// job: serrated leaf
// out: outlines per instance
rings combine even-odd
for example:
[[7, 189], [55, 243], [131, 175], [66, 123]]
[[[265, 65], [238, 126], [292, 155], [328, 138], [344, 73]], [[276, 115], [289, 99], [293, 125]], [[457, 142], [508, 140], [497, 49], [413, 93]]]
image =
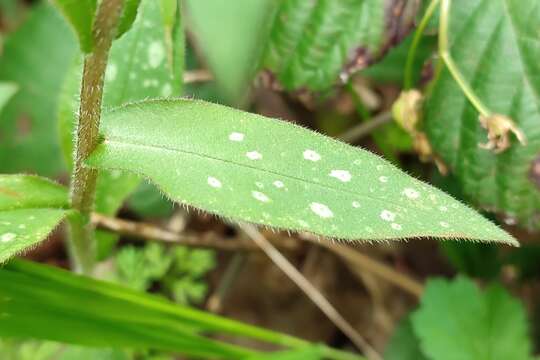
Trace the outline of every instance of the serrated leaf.
[[458, 278], [451, 282], [444, 280], [433, 280], [429, 281], [422, 299], [421, 307], [412, 317], [413, 325], [416, 335], [420, 338], [422, 351], [430, 358], [441, 360], [459, 359], [464, 360], [526, 360], [530, 359], [531, 346], [528, 338], [526, 317], [522, 305], [499, 286], [492, 286], [484, 292], [480, 292], [473, 282], [464, 278]]
[[208, 65], [212, 71], [222, 96], [230, 103], [241, 103], [244, 99], [251, 81], [256, 71], [268, 33], [277, 2], [273, 0], [238, 0], [234, 1], [212, 0], [187, 0], [186, 5], [189, 17], [188, 25], [197, 41], [197, 46], [202, 52]]
[[[44, 175], [56, 175], [63, 170], [56, 132], [55, 117], [57, 98], [63, 78], [77, 50], [76, 41], [67, 25], [55, 9], [45, 3], [33, 7], [27, 19], [18, 30], [7, 37], [4, 44], [4, 50], [0, 60], [0, 81], [7, 81], [15, 83], [19, 86], [19, 90], [5, 107], [0, 116], [0, 172], [12, 173], [29, 171]], [[46, 65], [42, 54], [46, 54]]]
[[446, 70], [439, 74], [426, 104], [426, 131], [435, 150], [457, 175], [467, 196], [480, 206], [489, 210], [503, 213], [513, 224], [517, 221], [528, 227], [538, 227], [540, 223], [538, 212], [540, 205], [540, 175], [537, 170], [540, 152], [540, 43], [537, 30], [540, 26], [540, 8], [536, 1], [504, 0], [473, 0], [456, 3], [452, 7], [450, 21], [451, 55], [476, 93], [491, 110], [511, 117], [526, 135], [528, 146], [522, 146], [514, 138], [510, 148], [498, 155], [478, 147], [479, 143], [487, 143], [487, 133], [479, 124], [478, 115]]
[[0, 175], [0, 263], [12, 257], [30, 247], [34, 246], [45, 238], [58, 224], [66, 216], [67, 200], [67, 191], [64, 187], [42, 178], [23, 175]]
[[[113, 284], [81, 276], [59, 269], [20, 260], [11, 262], [0, 270], [0, 305], [4, 316], [0, 317], [0, 333], [1, 337], [31, 338], [58, 341], [87, 346], [166, 350], [199, 358], [245, 359], [263, 353], [209, 338], [213, 335], [234, 335], [241, 338], [258, 340], [289, 347], [304, 348], [310, 344], [306, 341], [228, 319], [185, 306], [175, 304], [158, 297], [135, 291]], [[320, 346], [326, 355], [339, 354], [341, 359], [363, 359], [354, 355]]]
[[323, 0], [319, 1], [285, 0], [280, 3], [280, 7], [274, 22], [264, 58], [264, 66], [274, 72], [282, 85], [289, 90], [305, 87], [311, 90], [324, 90], [334, 85], [342, 71], [346, 74], [346, 64], [353, 65], [356, 56], [374, 57], [378, 55], [384, 41], [385, 13], [388, 4], [387, 0]]
[[88, 159], [87, 164], [103, 169], [119, 169], [134, 172], [148, 177], [173, 199], [228, 218], [344, 239], [396, 239], [424, 236], [457, 239], [461, 238], [518, 244], [513, 238], [470, 209], [438, 190], [412, 178], [377, 156], [293, 125], [218, 105], [197, 101], [178, 99], [149, 101], [128, 105], [104, 115], [101, 131], [103, 141]]
[[53, 0], [53, 2], [63, 14], [71, 25], [78, 37], [81, 50], [85, 53], [91, 53], [93, 46], [93, 40], [92, 27], [97, 5], [97, 0]]
[[11, 98], [17, 91], [18, 90], [18, 86], [14, 83], [6, 82], [0, 82], [0, 112], [1, 112], [3, 108]]

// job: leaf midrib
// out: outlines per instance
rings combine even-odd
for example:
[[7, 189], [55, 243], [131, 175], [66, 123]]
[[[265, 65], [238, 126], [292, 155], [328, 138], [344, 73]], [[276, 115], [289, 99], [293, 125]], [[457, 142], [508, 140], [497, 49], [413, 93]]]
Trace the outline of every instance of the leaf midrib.
[[257, 171], [263, 172], [298, 181], [321, 187], [334, 192], [340, 193], [344, 193], [378, 202], [385, 204], [390, 204], [400, 209], [405, 209], [419, 212], [430, 213], [430, 210], [418, 208], [409, 208], [391, 201], [379, 199], [368, 195], [362, 194], [346, 189], [337, 189], [325, 184], [315, 182], [310, 180], [271, 170], [240, 163], [206, 154], [193, 152], [183, 149], [178, 149], [160, 145], [143, 144], [121, 137], [109, 137], [104, 140], [102, 144], [118, 144], [126, 146], [130, 146], [171, 152], [184, 154], [213, 160], [229, 164], [235, 166], [247, 168]]

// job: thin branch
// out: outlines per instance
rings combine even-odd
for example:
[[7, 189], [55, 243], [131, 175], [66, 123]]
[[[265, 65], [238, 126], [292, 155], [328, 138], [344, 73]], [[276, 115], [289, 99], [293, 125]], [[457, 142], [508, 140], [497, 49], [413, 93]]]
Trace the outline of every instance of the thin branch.
[[320, 292], [257, 230], [254, 226], [246, 224], [240, 224], [239, 226], [266, 254], [274, 263], [277, 266], [297, 285], [319, 308], [370, 360], [382, 360], [381, 356], [352, 326], [333, 306]]
[[326, 248], [333, 252], [350, 263], [382, 279], [400, 288], [410, 294], [419, 299], [423, 293], [424, 287], [420, 282], [404, 274], [398, 272], [385, 264], [375, 260], [345, 245], [333, 244], [326, 241], [320, 241], [311, 235], [307, 234], [301, 237], [302, 239]]
[[[99, 228], [115, 232], [119, 234], [134, 238], [195, 247], [215, 249], [227, 251], [259, 251], [259, 248], [250, 242], [242, 240], [226, 240], [212, 233], [208, 233], [205, 235], [187, 235], [169, 231], [154, 225], [140, 222], [129, 221], [105, 216], [100, 214], [96, 213], [92, 214], [92, 224]], [[282, 241], [277, 244], [281, 249], [291, 251], [298, 250], [299, 244], [291, 239], [287, 241]]]
[[342, 134], [337, 138], [345, 142], [353, 143], [365, 136], [369, 135], [372, 131], [381, 126], [388, 123], [392, 121], [392, 115], [390, 111], [386, 112], [383, 112], [375, 116], [369, 120], [358, 125]]

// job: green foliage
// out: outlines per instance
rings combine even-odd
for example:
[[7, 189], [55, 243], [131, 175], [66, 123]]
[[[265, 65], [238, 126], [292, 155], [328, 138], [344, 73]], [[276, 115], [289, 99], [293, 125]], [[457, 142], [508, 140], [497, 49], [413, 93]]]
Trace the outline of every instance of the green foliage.
[[[118, 347], [162, 349], [204, 358], [221, 358], [242, 359], [253, 355], [257, 352], [211, 339], [205, 336], [212, 334], [232, 334], [296, 348], [309, 345], [302, 340], [247, 325], [183, 306], [171, 304], [159, 298], [100, 281], [80, 276], [61, 270], [28, 262], [15, 261], [0, 269], [0, 305], [5, 316], [0, 317], [0, 336], [5, 337], [30, 337], [96, 347]], [[324, 348], [327, 356], [338, 359], [355, 359], [355, 356]]]
[[86, 162], [90, 165], [102, 169], [120, 169], [144, 175], [152, 180], [172, 199], [230, 218], [281, 228], [304, 231], [342, 239], [390, 239], [423, 236], [458, 239], [464, 238], [516, 244], [513, 238], [468, 208], [441, 192], [408, 176], [385, 161], [369, 153], [287, 123], [209, 103], [186, 100], [160, 100], [132, 104], [104, 114], [101, 131], [104, 140]]
[[117, 29], [117, 37], [120, 37], [130, 29], [134, 22], [137, 16], [138, 9], [141, 2], [141, 0], [124, 0], [124, 4], [122, 12]]
[[0, 352], [3, 360], [127, 360], [131, 359], [125, 352], [115, 349], [98, 349], [73, 346], [52, 342], [27, 341], [23, 342], [10, 340], [0, 340]]
[[324, 90], [332, 86], [342, 73], [346, 74], [356, 64], [356, 56], [377, 57], [384, 42], [385, 12], [388, 1], [382, 0], [324, 0], [318, 1], [286, 0], [281, 2], [272, 28], [270, 38], [265, 50], [264, 67], [274, 72], [282, 85], [289, 91], [304, 87], [313, 90]]
[[[15, 32], [6, 38], [3, 53], [0, 59], [0, 81], [12, 82], [18, 85], [19, 91], [6, 106], [0, 115], [0, 172], [9, 172], [32, 171], [42, 175], [55, 175], [62, 170], [62, 166], [55, 126], [56, 103], [62, 80], [76, 52], [76, 41], [61, 17], [53, 8], [45, 4], [34, 6], [25, 23]], [[44, 64], [43, 54], [46, 54], [47, 60]]]
[[11, 98], [17, 91], [18, 90], [18, 86], [16, 84], [8, 82], [1, 82], [0, 85], [0, 112], [1, 112], [3, 108]]
[[241, 102], [247, 93], [247, 89], [256, 71], [265, 41], [268, 36], [268, 31], [277, 2], [273, 0], [237, 0], [233, 1], [213, 0], [187, 0], [186, 5], [189, 15], [189, 25], [205, 58], [215, 77], [222, 95], [228, 102], [233, 104]]
[[408, 316], [403, 319], [399, 323], [386, 347], [384, 354], [384, 360], [430, 360], [421, 352], [419, 341], [415, 333], [412, 325], [411, 318]]
[[152, 284], [159, 283], [160, 292], [181, 304], [198, 303], [204, 299], [207, 289], [203, 276], [215, 266], [214, 253], [208, 250], [189, 249], [181, 246], [169, 248], [156, 243], [151, 243], [140, 249], [131, 246], [123, 247], [116, 256], [116, 281], [137, 290], [145, 291], [149, 289]]
[[450, 31], [451, 55], [475, 92], [492, 111], [510, 116], [526, 135], [528, 146], [522, 146], [514, 138], [510, 148], [499, 154], [479, 148], [478, 144], [487, 142], [487, 134], [478, 121], [478, 113], [467, 100], [446, 69], [442, 70], [438, 75], [426, 104], [426, 131], [435, 150], [457, 175], [467, 196], [480, 206], [493, 211], [501, 212], [512, 220], [516, 219], [525, 226], [537, 228], [540, 223], [537, 215], [540, 204], [540, 192], [538, 186], [538, 176], [532, 172], [533, 162], [540, 155], [540, 134], [538, 130], [540, 121], [540, 42], [533, 40], [538, 38], [537, 30], [540, 26], [540, 9], [536, 2], [515, 0], [473, 0], [455, 3], [451, 11]]
[[45, 239], [48, 235], [66, 215], [67, 201], [67, 193], [66, 189], [46, 179], [31, 176], [15, 175], [0, 175], [0, 263]]
[[529, 360], [531, 348], [528, 337], [525, 313], [521, 304], [510, 296], [505, 290], [498, 286], [492, 286], [482, 293], [471, 281], [464, 278], [458, 278], [451, 282], [444, 280], [433, 280], [429, 281], [422, 299], [421, 307], [412, 317], [414, 331], [420, 340], [422, 351], [430, 358], [441, 360], [453, 359], [468, 360], [495, 360], [501, 359]]
[[78, 37], [81, 50], [85, 53], [91, 52], [94, 44], [93, 41], [92, 27], [97, 5], [97, 0], [53, 0], [53, 2], [59, 9], [70, 23]]

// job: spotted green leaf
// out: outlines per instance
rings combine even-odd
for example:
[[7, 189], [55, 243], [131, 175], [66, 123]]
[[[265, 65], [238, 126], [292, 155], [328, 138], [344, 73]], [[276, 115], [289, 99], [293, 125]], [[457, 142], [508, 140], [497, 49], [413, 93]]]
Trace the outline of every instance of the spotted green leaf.
[[18, 86], [16, 84], [8, 82], [0, 82], [0, 113], [5, 105], [17, 91], [18, 90]]
[[305, 231], [340, 239], [396, 239], [424, 236], [455, 239], [463, 238], [517, 244], [513, 238], [472, 210], [440, 191], [408, 176], [384, 160], [367, 152], [290, 124], [218, 105], [197, 101], [178, 99], [149, 101], [127, 105], [104, 115], [101, 131], [103, 140], [87, 161], [88, 165], [103, 169], [118, 169], [130, 171], [148, 177], [173, 199], [231, 219], [247, 221], [273, 227]]
[[451, 281], [439, 279], [429, 281], [423, 294], [420, 309], [412, 315], [412, 323], [415, 335], [420, 341], [421, 350], [429, 359], [446, 360], [504, 360], [508, 359], [519, 360], [531, 360], [531, 346], [529, 338], [526, 315], [523, 306], [515, 299], [510, 296], [502, 287], [495, 285], [491, 286], [485, 291], [481, 292], [471, 280], [461, 277]]
[[[264, 57], [264, 67], [275, 73], [281, 84], [289, 91], [304, 87], [313, 90], [324, 90], [336, 83], [340, 76], [345, 77], [356, 68], [361, 68], [381, 53], [386, 37], [390, 37], [385, 31], [387, 22], [400, 23], [397, 15], [391, 11], [387, 13], [394, 18], [390, 21], [385, 13], [392, 5], [392, 1], [382, 0], [323, 0], [319, 1], [285, 0], [280, 2], [279, 9], [274, 21]], [[388, 30], [396, 30], [389, 26]]]
[[53, 0], [53, 3], [56, 5], [66, 18], [73, 28], [78, 37], [81, 50], [86, 53], [92, 52], [93, 44], [92, 26], [97, 6], [97, 0]]
[[511, 136], [512, 146], [500, 154], [479, 148], [478, 144], [487, 142], [487, 134], [478, 122], [478, 114], [460, 90], [446, 69], [439, 74], [427, 99], [425, 117], [427, 133], [434, 148], [457, 176], [466, 195], [483, 208], [503, 214], [509, 224], [519, 223], [530, 228], [538, 228], [540, 224], [539, 210], [540, 206], [540, 63], [540, 39], [538, 31], [540, 27], [540, 7], [538, 1], [502, 0], [473, 0], [457, 2], [452, 6], [450, 20], [451, 53], [457, 65], [474, 90], [486, 105], [495, 112], [510, 116], [526, 135], [528, 146], [522, 146]]
[[66, 216], [67, 200], [67, 192], [65, 188], [48, 180], [34, 176], [20, 175], [0, 175], [0, 263], [17, 254], [35, 245], [44, 239], [58, 224]]

